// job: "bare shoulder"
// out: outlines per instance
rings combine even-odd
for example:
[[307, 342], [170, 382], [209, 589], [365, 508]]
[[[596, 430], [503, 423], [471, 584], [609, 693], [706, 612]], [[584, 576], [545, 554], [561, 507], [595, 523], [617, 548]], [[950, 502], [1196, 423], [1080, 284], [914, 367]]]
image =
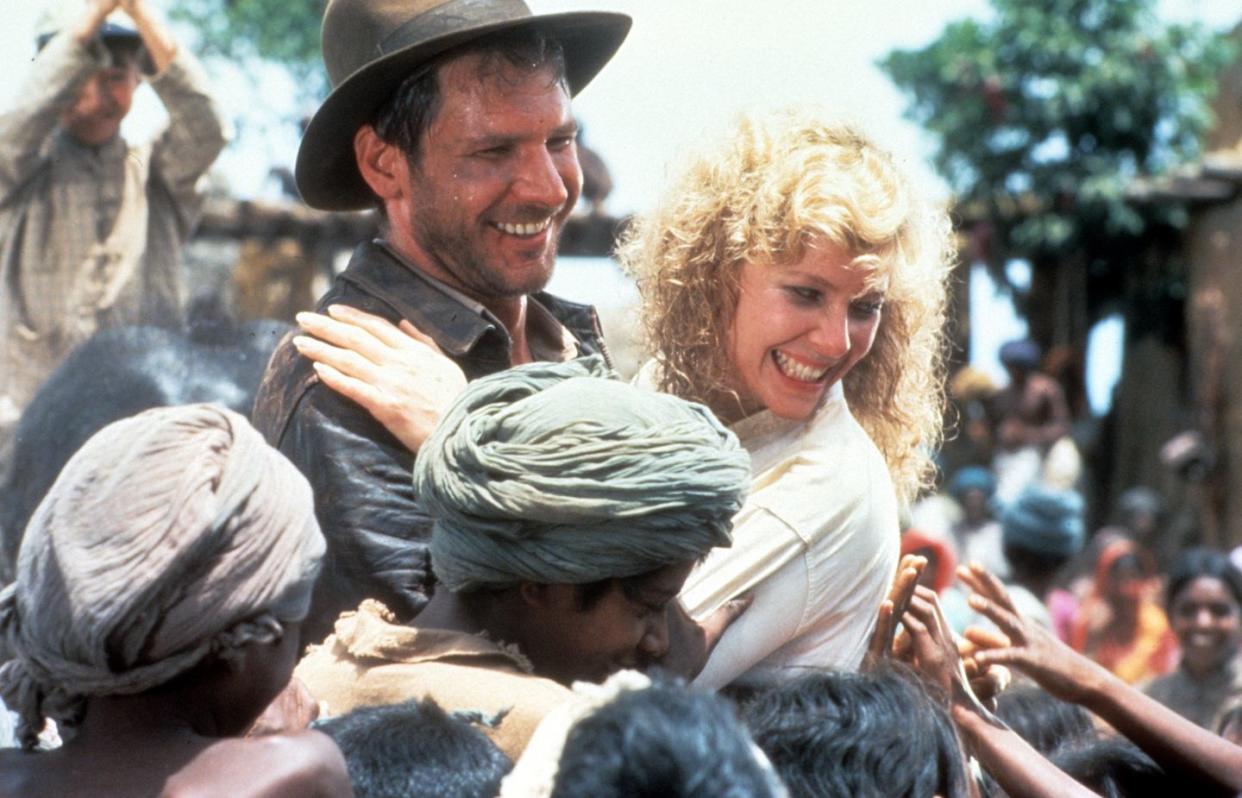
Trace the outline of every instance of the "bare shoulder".
[[282, 734], [253, 738], [223, 740], [208, 747], [167, 781], [161, 798], [325, 798], [349, 797], [353, 795], [342, 755], [330, 738], [320, 732], [305, 731], [292, 734]]

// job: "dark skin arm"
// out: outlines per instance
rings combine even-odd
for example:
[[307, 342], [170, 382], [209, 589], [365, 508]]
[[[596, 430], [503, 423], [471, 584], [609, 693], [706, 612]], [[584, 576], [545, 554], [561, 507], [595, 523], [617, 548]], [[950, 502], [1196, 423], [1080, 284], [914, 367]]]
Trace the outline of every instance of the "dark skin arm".
[[1014, 798], [1079, 798], [1095, 795], [1043, 757], [1024, 740], [989, 713], [971, 691], [966, 672], [934, 592], [920, 585], [916, 590], [901, 621], [910, 634], [912, 662], [925, 680], [939, 688], [949, 699], [949, 710], [965, 744], [1008, 795]]
[[975, 658], [984, 663], [1003, 663], [1019, 669], [1055, 697], [1085, 706], [1142, 749], [1167, 772], [1181, 774], [1217, 794], [1232, 796], [1242, 792], [1242, 748], [1196, 725], [1129, 685], [1101, 666], [1069, 648], [1046, 629], [1018, 615], [1001, 582], [977, 564], [959, 569], [959, 577], [972, 589], [971, 606], [992, 620], [1009, 639], [1008, 645], [980, 650]]

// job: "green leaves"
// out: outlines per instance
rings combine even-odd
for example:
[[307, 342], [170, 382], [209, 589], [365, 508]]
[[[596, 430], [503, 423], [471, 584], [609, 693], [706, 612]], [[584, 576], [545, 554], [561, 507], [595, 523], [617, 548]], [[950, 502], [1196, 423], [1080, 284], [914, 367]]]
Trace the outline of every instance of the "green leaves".
[[1180, 217], [1163, 209], [1137, 207], [1126, 201], [1126, 187], [1137, 177], [1155, 175], [1197, 156], [1200, 138], [1210, 124], [1209, 102], [1219, 73], [1235, 54], [1229, 39], [1195, 25], [1164, 25], [1157, 20], [1152, 0], [993, 0], [994, 16], [989, 22], [965, 20], [949, 24], [938, 39], [920, 50], [893, 50], [880, 63], [909, 100], [907, 116], [926, 127], [940, 140], [934, 162], [962, 203], [984, 209], [999, 239], [993, 253], [998, 261], [1014, 256], [1055, 259], [1075, 254], [1110, 271], [1121, 269], [1149, 225], [1162, 225]]
[[257, 58], [280, 64], [290, 70], [308, 96], [318, 99], [326, 93], [327, 87], [320, 56], [320, 25], [326, 0], [183, 0], [175, 5], [170, 13], [173, 18], [191, 25], [198, 34], [197, 50], [207, 57], [223, 57], [241, 64]]

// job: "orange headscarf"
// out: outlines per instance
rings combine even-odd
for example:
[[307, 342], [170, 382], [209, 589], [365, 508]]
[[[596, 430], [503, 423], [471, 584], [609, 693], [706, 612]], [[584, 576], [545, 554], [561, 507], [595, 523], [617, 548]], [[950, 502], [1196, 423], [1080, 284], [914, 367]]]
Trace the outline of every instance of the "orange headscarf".
[[[1135, 683], [1169, 672], [1176, 663], [1177, 640], [1169, 625], [1164, 611], [1154, 598], [1155, 564], [1150, 554], [1135, 542], [1125, 537], [1108, 543], [1100, 553], [1096, 566], [1094, 584], [1071, 628], [1070, 645], [1107, 668], [1128, 683]], [[1137, 597], [1136, 621], [1132, 629], [1120, 627], [1112, 598], [1113, 567], [1122, 557], [1135, 554], [1141, 564], [1145, 584], [1141, 595]]]

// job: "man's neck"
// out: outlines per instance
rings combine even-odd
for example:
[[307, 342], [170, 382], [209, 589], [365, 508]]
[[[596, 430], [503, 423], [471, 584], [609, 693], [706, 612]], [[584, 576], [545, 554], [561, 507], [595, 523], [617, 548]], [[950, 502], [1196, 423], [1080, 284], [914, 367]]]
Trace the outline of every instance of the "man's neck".
[[432, 277], [482, 305], [504, 326], [511, 340], [511, 365], [533, 362], [530, 350], [526, 332], [527, 318], [527, 296], [505, 297], [481, 296], [463, 284], [411, 238], [394, 229], [389, 231], [385, 240], [389, 247], [410, 264]]

